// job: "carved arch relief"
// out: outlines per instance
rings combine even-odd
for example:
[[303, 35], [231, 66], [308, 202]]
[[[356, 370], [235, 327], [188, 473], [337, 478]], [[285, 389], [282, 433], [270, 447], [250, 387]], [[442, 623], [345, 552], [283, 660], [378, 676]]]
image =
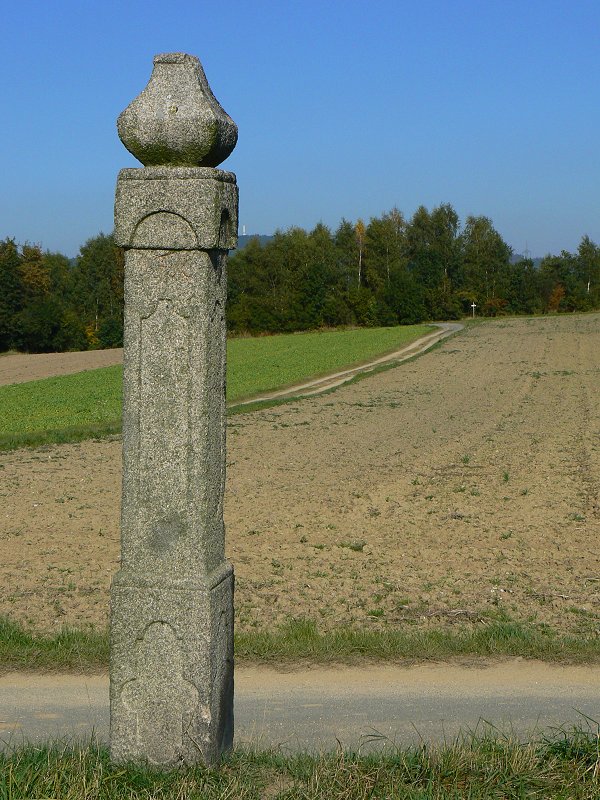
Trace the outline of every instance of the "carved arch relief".
[[181, 643], [171, 625], [162, 621], [155, 621], [147, 626], [141, 639], [136, 642], [137, 677], [125, 684], [119, 697], [127, 711], [135, 717], [136, 743], [139, 751], [145, 753], [149, 761], [157, 765], [171, 764], [181, 760], [185, 747], [185, 738], [198, 707], [199, 693], [195, 686], [183, 677], [183, 655]]
[[159, 211], [144, 216], [136, 225], [131, 238], [130, 247], [140, 249], [179, 249], [188, 250], [198, 248], [197, 236], [193, 228], [187, 220], [182, 216], [173, 212]]
[[219, 249], [224, 250], [229, 250], [229, 242], [233, 234], [233, 229], [231, 217], [228, 209], [224, 208], [221, 213], [218, 244]]

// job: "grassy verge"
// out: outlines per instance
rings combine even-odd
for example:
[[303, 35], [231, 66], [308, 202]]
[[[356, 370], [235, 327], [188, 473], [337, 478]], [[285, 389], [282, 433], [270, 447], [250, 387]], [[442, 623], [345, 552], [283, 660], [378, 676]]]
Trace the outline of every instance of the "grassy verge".
[[[314, 622], [300, 619], [291, 621], [277, 630], [235, 633], [235, 652], [238, 663], [297, 664], [355, 663], [366, 660], [411, 663], [432, 660], [439, 661], [462, 657], [489, 658], [516, 656], [565, 663], [588, 663], [600, 661], [600, 642], [596, 639], [581, 639], [559, 635], [542, 626], [526, 626], [506, 619], [493, 619], [472, 629], [371, 631], [356, 629], [339, 629], [323, 633], [319, 632]], [[11, 620], [0, 620], [0, 671], [27, 670], [91, 672], [107, 670], [109, 653], [108, 634], [104, 632], [66, 630], [54, 636], [42, 636], [29, 633]]]
[[473, 628], [431, 629], [394, 629], [379, 631], [341, 628], [321, 633], [312, 620], [293, 620], [276, 630], [236, 634], [236, 656], [239, 660], [267, 663], [308, 661], [321, 664], [365, 660], [417, 662], [428, 660], [444, 660], [465, 656], [488, 658], [513, 656], [569, 663], [600, 661], [600, 641], [596, 638], [585, 639], [560, 635], [545, 626], [525, 625], [500, 616], [477, 624]]
[[[0, 450], [10, 450], [20, 447], [77, 441], [118, 433], [121, 428], [122, 384], [122, 367], [114, 366], [65, 376], [0, 387]], [[228, 401], [232, 402], [267, 391], [290, 385], [367, 361], [372, 358], [398, 349], [431, 331], [431, 326], [403, 326], [398, 327], [283, 335], [268, 337], [233, 339], [228, 342]]]
[[[109, 651], [108, 633], [66, 629], [53, 636], [44, 636], [31, 633], [9, 619], [0, 618], [0, 671], [36, 670], [47, 671], [87, 672], [102, 671], [108, 669]], [[0, 800], [4, 799], [0, 791]]]
[[265, 798], [288, 800], [345, 800], [384, 799], [425, 800], [429, 798], [464, 798], [492, 800], [496, 798], [563, 798], [582, 800], [600, 796], [597, 730], [583, 728], [556, 731], [552, 736], [525, 743], [487, 734], [465, 737], [440, 747], [401, 748], [389, 746], [380, 753], [365, 755], [339, 750], [335, 753], [316, 755], [305, 754], [286, 755], [278, 751], [236, 750], [216, 768], [196, 767], [163, 772], [139, 765], [111, 765], [106, 748], [94, 744], [79, 748], [55, 745], [37, 747], [20, 745], [0, 756], [0, 797], [12, 800], [30, 800], [34, 798], [60, 798], [64, 800], [108, 800], [152, 798], [163, 800], [234, 798], [238, 800]]

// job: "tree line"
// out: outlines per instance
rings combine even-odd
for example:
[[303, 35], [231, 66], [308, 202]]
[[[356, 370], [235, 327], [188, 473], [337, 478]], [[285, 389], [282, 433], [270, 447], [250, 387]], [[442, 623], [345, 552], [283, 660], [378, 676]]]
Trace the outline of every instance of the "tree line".
[[48, 352], [105, 348], [122, 346], [123, 337], [123, 253], [115, 244], [111, 235], [99, 234], [82, 246], [76, 259], [70, 259], [59, 253], [44, 252], [36, 245], [19, 246], [10, 238], [0, 242], [0, 351], [15, 349], [26, 352]]
[[297, 227], [276, 234], [264, 245], [253, 239], [229, 260], [227, 325], [232, 332], [283, 332], [331, 326], [352, 325], [361, 326], [411, 324], [427, 320], [460, 318], [470, 313], [474, 302], [478, 315], [535, 314], [562, 311], [588, 310], [600, 307], [600, 248], [584, 235], [577, 251], [543, 258], [538, 269], [530, 258], [513, 259], [512, 251], [486, 216], [468, 216], [462, 228], [453, 206], [444, 203], [430, 211], [421, 206], [408, 221], [397, 208], [367, 223], [343, 220], [334, 233], [321, 223], [309, 232]]
[[[486, 216], [468, 216], [463, 226], [450, 203], [430, 209], [420, 206], [408, 221], [397, 208], [367, 222], [342, 220], [334, 232], [321, 223], [309, 232], [297, 227], [278, 232], [265, 243], [255, 238], [229, 258], [227, 324], [231, 333], [273, 333], [352, 325], [363, 326], [410, 324], [428, 320], [459, 318], [470, 313], [474, 302], [478, 315], [533, 314], [600, 308], [600, 248], [585, 235], [576, 252], [545, 256], [537, 268], [529, 258], [514, 259], [511, 250]], [[122, 346], [123, 329], [123, 253], [110, 235], [100, 234], [84, 244], [75, 260], [32, 245], [19, 246], [10, 238], [0, 242], [0, 352], [12, 348], [27, 352], [78, 350]]]

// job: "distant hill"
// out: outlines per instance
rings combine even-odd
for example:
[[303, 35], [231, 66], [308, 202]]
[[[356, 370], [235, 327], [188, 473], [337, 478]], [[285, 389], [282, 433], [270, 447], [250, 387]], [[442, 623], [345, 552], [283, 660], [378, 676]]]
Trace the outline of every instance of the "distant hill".
[[252, 239], [257, 239], [261, 245], [264, 245], [270, 241], [273, 237], [269, 235], [263, 235], [255, 234], [253, 235], [242, 235], [238, 236], [238, 244], [237, 249], [240, 250], [244, 248]]
[[[512, 264], [516, 263], [527, 258], [525, 255], [513, 253], [510, 260]], [[533, 264], [536, 269], [538, 269], [543, 259], [541, 257], [537, 257], [533, 258], [529, 257]]]

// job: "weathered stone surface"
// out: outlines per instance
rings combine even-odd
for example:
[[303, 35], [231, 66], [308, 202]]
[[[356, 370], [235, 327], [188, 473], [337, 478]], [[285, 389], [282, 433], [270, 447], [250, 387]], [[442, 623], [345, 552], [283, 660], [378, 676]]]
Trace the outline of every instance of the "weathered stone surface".
[[121, 568], [111, 587], [111, 755], [114, 761], [143, 760], [163, 766], [216, 760], [233, 742], [233, 569], [224, 557], [223, 499], [225, 475], [225, 318], [227, 250], [237, 243], [237, 189], [234, 175], [209, 167], [155, 167], [122, 170], [118, 178], [115, 208], [116, 241], [126, 249], [123, 432], [123, 482]]
[[230, 564], [210, 575], [205, 586], [182, 588], [180, 582], [135, 582], [118, 577], [113, 584], [111, 599], [111, 757], [115, 762], [146, 761], [154, 765], [168, 767], [199, 762], [212, 763], [231, 747], [233, 738], [233, 624], [232, 611], [233, 577]]
[[200, 62], [196, 57], [181, 53], [166, 53], [154, 57], [154, 68], [148, 85], [142, 92], [118, 117], [118, 133], [124, 145], [144, 165], [204, 166], [215, 167], [228, 157], [237, 143], [237, 126], [222, 108], [212, 93]]
[[122, 169], [118, 176], [115, 206], [115, 240], [120, 246], [144, 249], [233, 249], [237, 244], [238, 214], [238, 193], [235, 177], [232, 173], [210, 168], [176, 168], [152, 167], [144, 169]]
[[225, 256], [204, 252], [157, 251], [130, 249], [125, 256], [125, 344], [123, 426], [124, 466], [122, 520], [122, 570], [181, 579], [212, 571], [224, 557], [224, 541], [222, 514], [224, 483], [225, 413]]

